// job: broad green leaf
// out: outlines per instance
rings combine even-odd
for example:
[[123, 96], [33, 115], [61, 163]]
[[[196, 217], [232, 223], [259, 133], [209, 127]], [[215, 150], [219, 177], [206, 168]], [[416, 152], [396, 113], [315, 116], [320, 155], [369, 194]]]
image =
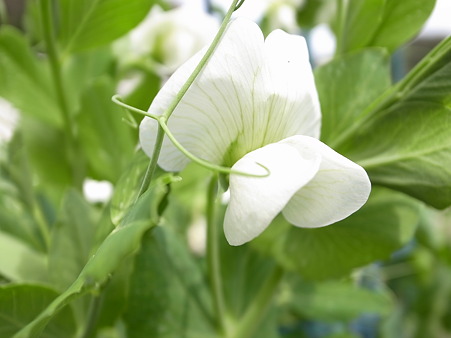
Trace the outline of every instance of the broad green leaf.
[[101, 180], [105, 180], [116, 181], [119, 177], [125, 167], [129, 162], [132, 156], [136, 142], [133, 137], [130, 128], [123, 120], [123, 113], [122, 109], [112, 103], [111, 98], [114, 94], [114, 87], [112, 81], [106, 77], [101, 77], [85, 90], [82, 96], [82, 101], [80, 111], [77, 118], [80, 140], [83, 150], [87, 158], [91, 176], [96, 179]]
[[56, 223], [52, 230], [51, 244], [49, 250], [49, 276], [54, 286], [59, 290], [65, 290], [77, 277], [89, 259], [95, 231], [91, 207], [76, 190], [68, 190], [63, 200], [61, 209]]
[[118, 268], [125, 258], [136, 252], [139, 249], [142, 236], [150, 229], [157, 225], [159, 218], [158, 210], [167, 193], [167, 185], [171, 180], [172, 175], [167, 175], [156, 182], [153, 187], [140, 197], [137, 202], [130, 210], [119, 226], [110, 234], [91, 257], [88, 262], [72, 285], [58, 297], [42, 312], [35, 319], [16, 334], [14, 338], [38, 337], [49, 321], [66, 305], [72, 300], [90, 291], [99, 289], [108, 279], [110, 275]]
[[347, 52], [359, 49], [368, 45], [383, 19], [385, 5], [388, 0], [348, 0], [346, 7], [347, 11], [343, 22], [340, 23], [342, 26], [337, 35], [337, 49], [341, 52]]
[[313, 320], [334, 321], [342, 320], [349, 321], [354, 319], [363, 314], [375, 314], [383, 316], [387, 316], [393, 309], [394, 303], [389, 293], [385, 290], [376, 291], [363, 288], [346, 281], [333, 281], [314, 283], [302, 282], [298, 281], [292, 285], [290, 289], [285, 291], [282, 297], [290, 308], [303, 318], [308, 318]]
[[366, 108], [390, 86], [390, 69], [387, 55], [382, 49], [367, 49], [363, 51], [347, 55], [336, 59], [329, 63], [315, 70], [315, 79], [321, 104], [322, 116], [322, 121], [321, 140], [327, 144], [341, 134], [358, 119], [361, 118]]
[[354, 269], [370, 263], [379, 259], [384, 259], [411, 239], [419, 221], [419, 215], [418, 206], [410, 199], [401, 194], [383, 190], [373, 189], [370, 199], [362, 209], [344, 220], [323, 228], [309, 229], [298, 228], [289, 224], [280, 216], [262, 235], [251, 243], [258, 249], [270, 254], [283, 266], [287, 269], [296, 271], [304, 278], [310, 280], [319, 280], [346, 275]]
[[60, 40], [68, 51], [78, 51], [101, 46], [106, 44], [125, 34], [139, 23], [148, 13], [155, 0], [130, 0], [126, 1], [120, 0], [59, 0], [60, 30]]
[[3, 26], [0, 30], [0, 96], [8, 100], [20, 111], [24, 114], [34, 117], [53, 126], [62, 126], [62, 120], [54, 94], [49, 79], [49, 74], [46, 64], [36, 58], [33, 54], [25, 38], [20, 32], [9, 26]]
[[392, 51], [415, 36], [418, 33], [425, 22], [430, 15], [435, 5], [436, 0], [405, 0], [401, 1], [397, 0], [386, 0], [386, 4], [384, 8], [384, 12], [382, 20], [373, 36], [372, 41], [367, 45], [385, 47]]
[[[47, 287], [36, 285], [20, 284], [0, 285], [0, 337], [12, 337], [14, 333], [22, 328], [45, 308], [59, 293]], [[70, 308], [66, 308], [57, 315], [49, 324], [40, 337], [44, 338], [75, 337], [76, 328], [74, 318]]]
[[451, 203], [451, 38], [448, 38], [418, 64], [401, 82], [369, 108], [368, 114], [352, 125], [329, 145], [361, 165], [368, 171], [372, 183], [381, 185], [404, 192], [437, 208], [447, 208]]
[[132, 338], [139, 337], [215, 337], [212, 320], [211, 305], [208, 301], [208, 294], [201, 268], [193, 259], [182, 238], [167, 226], [154, 229], [151, 233], [146, 234], [140, 251], [136, 257], [129, 290], [129, 302], [125, 317], [127, 336]]
[[48, 279], [46, 275], [47, 264], [45, 255], [32, 249], [24, 242], [4, 232], [0, 231], [0, 274], [13, 282], [24, 282], [28, 281], [39, 282], [44, 282]]

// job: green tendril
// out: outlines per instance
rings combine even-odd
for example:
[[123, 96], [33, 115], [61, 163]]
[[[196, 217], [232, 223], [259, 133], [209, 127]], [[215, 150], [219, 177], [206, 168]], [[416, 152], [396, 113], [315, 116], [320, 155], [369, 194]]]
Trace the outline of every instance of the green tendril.
[[267, 177], [270, 175], [270, 171], [267, 167], [260, 163], [256, 162], [257, 165], [263, 168], [267, 172], [264, 174], [253, 174], [234, 170], [230, 168], [214, 164], [204, 160], [194, 155], [181, 145], [169, 129], [166, 123], [167, 119], [165, 116], [160, 116], [152, 114], [131, 106], [121, 101], [120, 95], [115, 95], [111, 98], [113, 102], [126, 109], [131, 110], [145, 116], [147, 116], [157, 121], [167, 136], [171, 141], [177, 149], [178, 149], [187, 157], [194, 162], [206, 168], [220, 173], [227, 174], [232, 174], [249, 177]]
[[135, 107], [129, 105], [122, 101], [122, 98], [117, 94], [112, 97], [112, 101], [116, 104], [126, 109], [127, 110], [132, 111], [141, 115], [143, 115], [151, 118], [155, 120], [157, 120], [161, 117], [160, 116], [153, 114], [147, 112]]

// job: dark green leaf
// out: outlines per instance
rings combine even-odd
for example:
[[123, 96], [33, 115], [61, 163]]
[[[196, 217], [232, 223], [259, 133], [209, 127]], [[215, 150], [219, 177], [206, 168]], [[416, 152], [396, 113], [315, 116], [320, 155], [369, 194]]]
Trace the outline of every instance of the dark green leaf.
[[60, 39], [68, 51], [77, 51], [97, 47], [108, 43], [126, 33], [138, 24], [148, 13], [155, 0], [130, 0], [126, 1], [120, 0], [62, 0], [59, 2], [60, 12]]
[[314, 229], [304, 229], [291, 226], [281, 216], [257, 239], [252, 242], [258, 249], [271, 254], [285, 268], [296, 271], [304, 278], [312, 280], [318, 280], [346, 275], [353, 269], [380, 259], [384, 259], [411, 239], [419, 221], [419, 213], [417, 205], [410, 199], [400, 194], [388, 191], [382, 191], [374, 189], [369, 201], [362, 209], [344, 220], [326, 227]]
[[[12, 337], [12, 335], [23, 327], [36, 316], [58, 295], [57, 292], [47, 287], [36, 285], [21, 285], [10, 284], [12, 285], [0, 286], [0, 337]], [[66, 308], [57, 315], [50, 323], [40, 337], [45, 338], [74, 337], [76, 330], [75, 322], [70, 308]]]

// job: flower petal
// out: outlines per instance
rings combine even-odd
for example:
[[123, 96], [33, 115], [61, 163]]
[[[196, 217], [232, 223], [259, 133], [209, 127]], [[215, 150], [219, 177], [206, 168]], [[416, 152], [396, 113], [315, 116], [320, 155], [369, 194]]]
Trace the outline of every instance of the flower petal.
[[[269, 34], [265, 41], [265, 61], [268, 71], [264, 82], [271, 84], [269, 101], [267, 105], [271, 110], [269, 124], [270, 129], [269, 134], [283, 134], [284, 136], [277, 141], [292, 135], [304, 135], [319, 138], [321, 117], [320, 107], [313, 74], [309, 60], [309, 55], [305, 39], [301, 36], [288, 34], [280, 30], [276, 30]], [[281, 128], [282, 133], [276, 131]]]
[[249, 177], [230, 174], [230, 201], [225, 215], [224, 226], [225, 235], [230, 245], [240, 245], [251, 240], [263, 232], [273, 219], [280, 212], [295, 193], [312, 179], [318, 170], [321, 156], [310, 151], [302, 152], [288, 144], [275, 143], [256, 150], [248, 154], [238, 161], [232, 168], [244, 172], [258, 174], [265, 174], [266, 172], [259, 164], [269, 169], [270, 175], [266, 177]]
[[305, 152], [306, 147], [320, 154], [322, 159], [319, 170], [313, 179], [295, 194], [282, 212], [285, 218], [295, 226], [311, 228], [325, 226], [344, 219], [362, 207], [368, 199], [371, 189], [371, 183], [365, 170], [360, 166], [339, 154], [325, 144], [314, 138], [303, 136], [293, 136], [279, 143], [294, 146], [300, 151]]
[[[247, 153], [271, 143], [277, 142], [289, 136], [301, 133], [317, 137], [319, 133], [320, 111], [307, 51], [304, 39], [278, 31], [272, 32], [265, 43], [260, 28], [254, 23], [248, 20], [238, 18], [229, 25], [222, 40], [206, 66], [183, 98], [169, 120], [169, 127], [180, 143], [197, 156], [211, 162], [230, 166]], [[156, 97], [148, 111], [154, 114], [162, 114], [196, 66], [204, 53], [205, 49], [179, 68], [168, 81]], [[182, 169], [189, 161], [165, 138], [159, 163], [166, 170], [177, 171]], [[140, 128], [141, 145], [149, 156], [153, 148], [156, 129], [156, 122], [145, 117]]]

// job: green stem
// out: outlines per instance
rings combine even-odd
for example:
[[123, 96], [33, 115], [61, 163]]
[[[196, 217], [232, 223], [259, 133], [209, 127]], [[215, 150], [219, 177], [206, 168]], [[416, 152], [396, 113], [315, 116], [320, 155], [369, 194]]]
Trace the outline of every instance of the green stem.
[[226, 333], [226, 309], [223, 292], [221, 271], [220, 264], [219, 239], [218, 226], [216, 219], [216, 200], [218, 185], [218, 179], [216, 173], [212, 178], [208, 188], [207, 201], [207, 261], [209, 278], [213, 301], [215, 311], [218, 325], [222, 333]]
[[73, 126], [67, 98], [63, 81], [60, 62], [57, 51], [56, 44], [53, 33], [54, 32], [52, 10], [51, 6], [52, 4], [51, 0], [40, 0], [40, 11], [42, 22], [44, 40], [50, 64], [52, 77], [56, 93], [59, 106], [62, 114], [64, 127], [66, 132], [70, 151], [70, 159], [72, 167], [72, 173], [75, 187], [82, 189], [81, 188], [83, 177], [80, 165], [80, 158], [77, 157], [78, 150], [75, 133]]
[[147, 190], [151, 182], [157, 166], [158, 160], [161, 150], [162, 145], [164, 138], [164, 132], [163, 128], [159, 124], [156, 138], [155, 145], [151, 159], [148, 166], [145, 174], [139, 191], [135, 203], [141, 195]]
[[233, 13], [237, 8], [237, 4], [240, 0], [233, 0], [232, 4], [228, 10], [221, 25], [219, 30], [216, 35], [213, 41], [191, 75], [190, 75], [188, 79], [184, 84], [174, 99], [164, 113], [163, 116], [167, 119], [169, 118], [179, 103], [190, 87], [202, 70], [206, 65], [210, 58], [213, 54], [226, 30], [228, 24]]
[[257, 295], [244, 314], [239, 320], [237, 328], [230, 337], [237, 338], [244, 338], [251, 337], [259, 325], [266, 314], [269, 308], [274, 295], [274, 293], [279, 284], [279, 283], [283, 276], [283, 269], [276, 265], [272, 272], [269, 276]]
[[335, 57], [336, 57], [342, 53], [344, 48], [344, 38], [346, 22], [347, 10], [347, 0], [337, 0], [337, 14], [338, 16], [336, 40], [336, 46]]

